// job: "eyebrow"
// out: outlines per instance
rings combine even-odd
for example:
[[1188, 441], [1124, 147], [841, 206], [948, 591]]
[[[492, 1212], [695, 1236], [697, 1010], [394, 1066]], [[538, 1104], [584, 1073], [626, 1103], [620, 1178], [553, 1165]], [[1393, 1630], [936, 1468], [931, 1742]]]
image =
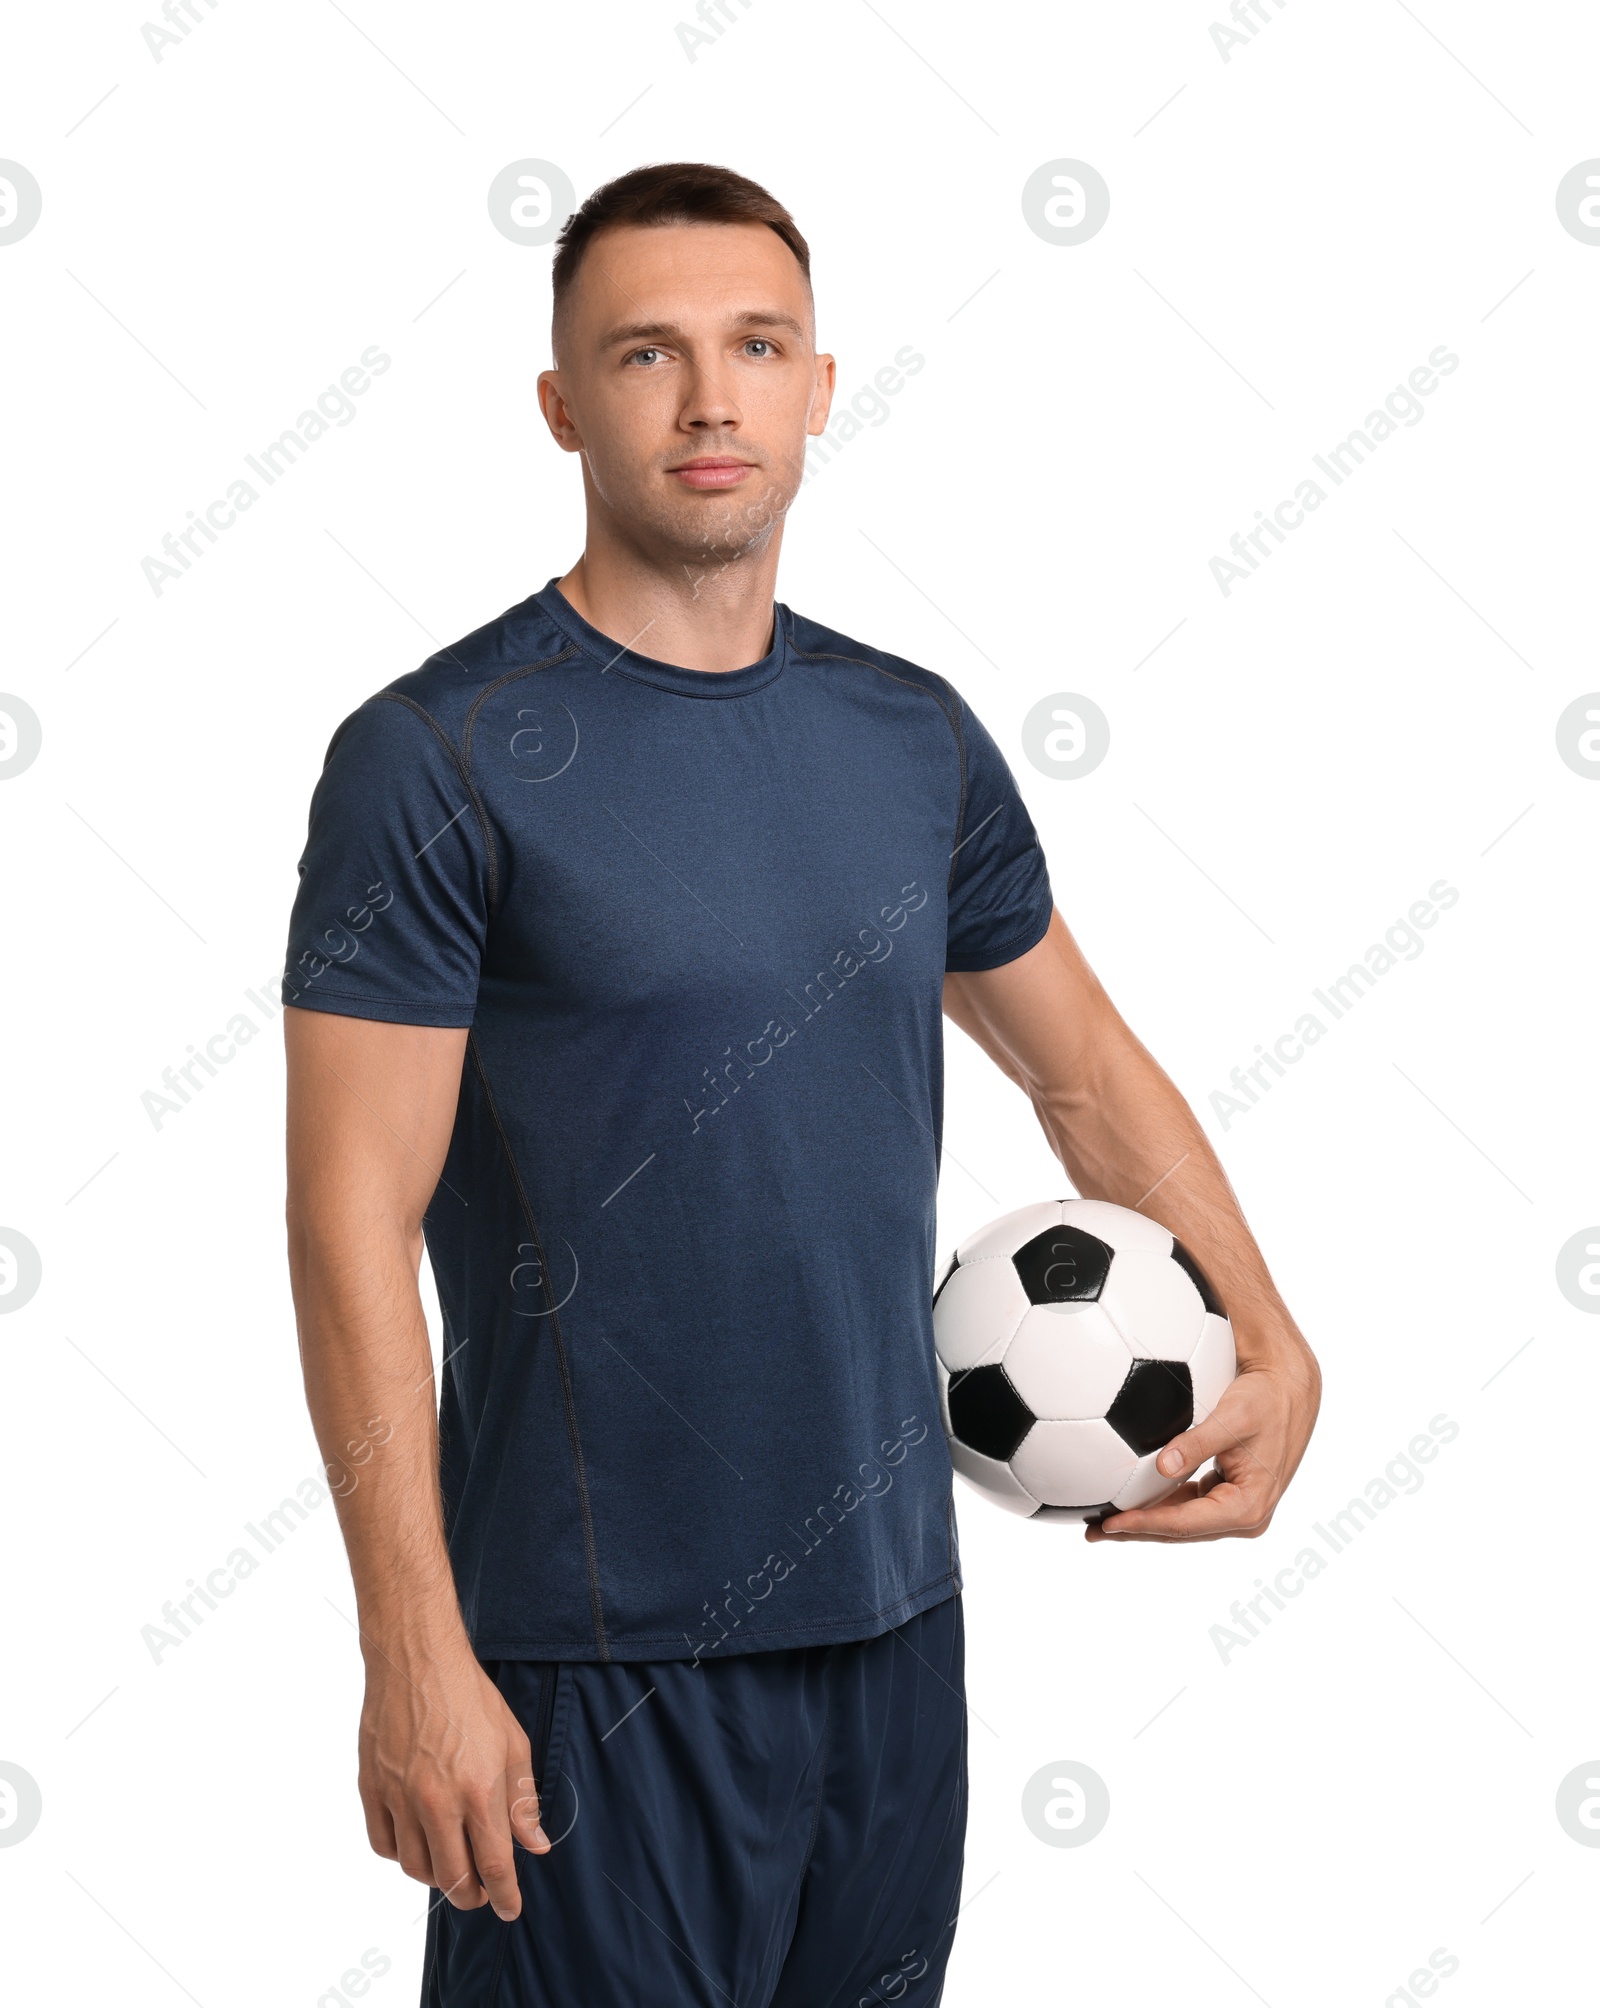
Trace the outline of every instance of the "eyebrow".
[[[680, 345], [687, 345], [687, 332], [676, 324], [664, 321], [638, 321], [617, 327], [602, 337], [601, 349], [608, 349], [626, 342], [640, 342], [648, 340], [665, 340]], [[733, 316], [728, 324], [730, 332], [741, 328], [782, 327], [790, 330], [803, 341], [808, 339], [807, 329], [789, 313], [775, 309], [748, 309]]]

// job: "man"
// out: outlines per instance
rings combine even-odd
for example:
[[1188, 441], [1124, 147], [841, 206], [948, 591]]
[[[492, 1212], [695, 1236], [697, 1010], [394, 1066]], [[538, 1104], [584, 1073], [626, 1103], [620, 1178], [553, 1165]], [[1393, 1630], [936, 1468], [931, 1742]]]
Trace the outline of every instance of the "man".
[[[718, 167], [646, 167], [599, 190], [566, 224], [555, 261], [554, 364], [538, 381], [549, 431], [583, 469], [587, 542], [573, 570], [362, 705], [337, 731], [314, 800], [286, 967], [291, 1262], [310, 1410], [340, 1498], [367, 1670], [359, 1781], [372, 1846], [432, 1888], [424, 2002], [817, 2008], [875, 1997], [937, 2002], [957, 1911], [966, 1798], [960, 1575], [929, 1316], [942, 1093], [941, 1006], [1027, 1094], [1078, 1191], [1133, 1205], [1159, 1185], [1159, 1215], [1198, 1256], [1232, 1313], [1242, 1374], [1215, 1414], [1165, 1453], [1187, 1480], [1167, 1504], [1109, 1516], [1088, 1539], [1188, 1540], [1260, 1533], [1305, 1449], [1319, 1378], [1194, 1118], [1095, 982], [1053, 906], [1043, 857], [1004, 760], [962, 697], [942, 677], [806, 620], [773, 599], [784, 518], [834, 391], [834, 358], [816, 352], [808, 250], [789, 213], [757, 185]], [[437, 1422], [418, 1270], [425, 1237], [444, 1315], [444, 1378]]]

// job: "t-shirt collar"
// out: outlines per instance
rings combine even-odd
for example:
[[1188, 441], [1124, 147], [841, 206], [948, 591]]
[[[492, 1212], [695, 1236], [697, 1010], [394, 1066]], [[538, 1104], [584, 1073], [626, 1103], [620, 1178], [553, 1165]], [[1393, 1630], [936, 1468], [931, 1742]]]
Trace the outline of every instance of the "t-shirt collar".
[[787, 660], [789, 611], [782, 603], [774, 602], [774, 635], [772, 648], [759, 661], [732, 671], [699, 670], [661, 661], [615, 642], [583, 618], [560, 591], [555, 576], [533, 597], [534, 603], [606, 670], [680, 694], [698, 698], [726, 698], [746, 695], [765, 686], [781, 673]]

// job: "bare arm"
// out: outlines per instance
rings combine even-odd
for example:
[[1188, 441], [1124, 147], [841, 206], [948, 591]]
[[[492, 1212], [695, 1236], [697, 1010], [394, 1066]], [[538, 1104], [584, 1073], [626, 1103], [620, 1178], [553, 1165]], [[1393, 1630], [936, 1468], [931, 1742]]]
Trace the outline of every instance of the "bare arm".
[[308, 1407], [333, 1486], [353, 1574], [367, 1681], [360, 1733], [360, 1788], [372, 1847], [467, 1910], [490, 1900], [503, 1918], [521, 1911], [512, 1842], [545, 1853], [528, 1739], [473, 1652], [459, 1609], [444, 1536], [437, 1470], [436, 1398], [425, 1321], [418, 1289], [423, 1223], [446, 1154], [457, 1104], [466, 1033], [287, 1009], [284, 1016], [288, 1069], [288, 1243]]
[[[1211, 1418], [1175, 1439], [1159, 1460], [1162, 1471], [1189, 1479], [1167, 1502], [1106, 1517], [1087, 1537], [1181, 1540], [1263, 1532], [1306, 1447], [1320, 1401], [1320, 1371], [1281, 1297], [1210, 1144], [1176, 1087], [1128, 1027], [1087, 964], [1057, 910], [1042, 942], [1017, 960], [991, 971], [948, 975], [943, 1009], [1029, 1097], [1046, 1136], [1079, 1193], [1145, 1212], [1165, 1225], [1191, 1250], [1218, 1290], [1234, 1328], [1240, 1375]], [[1195, 1484], [1193, 1474], [1214, 1455], [1218, 1468]]]

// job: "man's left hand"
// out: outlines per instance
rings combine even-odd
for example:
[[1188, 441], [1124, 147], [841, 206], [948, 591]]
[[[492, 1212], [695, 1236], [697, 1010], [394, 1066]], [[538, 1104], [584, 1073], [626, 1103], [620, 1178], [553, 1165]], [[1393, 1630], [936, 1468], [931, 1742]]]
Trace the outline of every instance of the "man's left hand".
[[[1086, 1540], [1140, 1540], [1177, 1542], [1235, 1537], [1254, 1538], [1266, 1531], [1278, 1502], [1299, 1463], [1312, 1430], [1320, 1403], [1321, 1375], [1314, 1356], [1298, 1335], [1252, 1349], [1239, 1363], [1237, 1376], [1208, 1418], [1173, 1439], [1160, 1454], [1157, 1468], [1165, 1475], [1187, 1479], [1169, 1497], [1152, 1506], [1118, 1512], [1086, 1527]], [[1193, 1474], [1214, 1457], [1215, 1467], [1196, 1478]]]

